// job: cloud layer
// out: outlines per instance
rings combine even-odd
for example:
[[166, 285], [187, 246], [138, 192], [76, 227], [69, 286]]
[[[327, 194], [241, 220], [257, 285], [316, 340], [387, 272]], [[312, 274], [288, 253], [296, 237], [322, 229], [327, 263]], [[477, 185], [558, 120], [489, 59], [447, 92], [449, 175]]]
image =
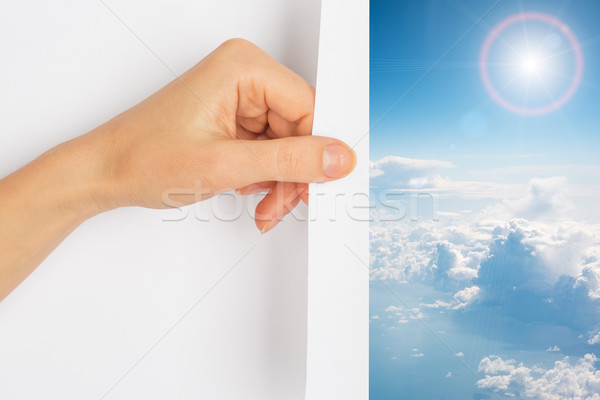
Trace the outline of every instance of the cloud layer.
[[[377, 220], [371, 223], [371, 279], [400, 283], [417, 283], [430, 286], [432, 295], [419, 301], [419, 308], [409, 309], [395, 305], [386, 308], [386, 317], [397, 323], [389, 328], [406, 329], [412, 319], [426, 318], [429, 324], [437, 315], [455, 322], [454, 326], [466, 333], [479, 335], [515, 350], [525, 350], [530, 354], [537, 351], [541, 360], [558, 360], [552, 365], [538, 363], [528, 366], [506, 356], [488, 356], [481, 359], [478, 370], [485, 376], [475, 382], [477, 387], [510, 398], [600, 400], [600, 375], [595, 354], [600, 354], [600, 224], [567, 216], [574, 204], [570, 201], [571, 187], [564, 177], [533, 179], [526, 185], [502, 185], [486, 182], [453, 182], [442, 176], [453, 164], [432, 160], [412, 160], [395, 157], [387, 157], [371, 164], [371, 183], [378, 188], [392, 187], [403, 190], [430, 188], [433, 193], [452, 193], [460, 204], [464, 199], [486, 201], [475, 213], [457, 206], [441, 215], [440, 220], [404, 220], [392, 222]], [[493, 329], [478, 329], [483, 318]]]
[[441, 180], [439, 173], [443, 170], [453, 167], [452, 163], [444, 161], [434, 160], [413, 159], [394, 156], [387, 156], [375, 162], [370, 162], [370, 185], [381, 187], [399, 186], [406, 187], [431, 187]]
[[600, 370], [596, 369], [595, 365], [599, 359], [593, 354], [587, 354], [582, 358], [572, 361], [567, 357], [560, 361], [556, 361], [553, 367], [547, 370], [539, 366], [526, 367], [523, 363], [517, 364], [514, 359], [504, 360], [500, 357], [492, 355], [481, 360], [478, 370], [486, 376], [476, 382], [477, 387], [490, 390], [509, 397], [528, 398], [543, 400], [600, 400]]

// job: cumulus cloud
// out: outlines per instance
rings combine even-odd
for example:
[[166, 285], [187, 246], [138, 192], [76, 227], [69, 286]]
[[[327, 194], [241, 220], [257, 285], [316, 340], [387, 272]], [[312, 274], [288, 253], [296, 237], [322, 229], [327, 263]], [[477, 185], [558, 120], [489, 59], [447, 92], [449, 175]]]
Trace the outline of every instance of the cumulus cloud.
[[[600, 225], [564, 220], [561, 224], [521, 219], [513, 219], [507, 222], [489, 225], [466, 221], [460, 224], [426, 222], [417, 224], [403, 223], [376, 224], [372, 226], [371, 255], [371, 278], [398, 282], [419, 282], [435, 288], [438, 297], [424, 299], [418, 312], [421, 317], [428, 310], [448, 310], [462, 313], [460, 321], [463, 329], [470, 330], [483, 309], [494, 310], [494, 317], [500, 322], [494, 334], [508, 342], [529, 347], [539, 333], [531, 323], [548, 325], [570, 330], [574, 341], [578, 335], [586, 336], [581, 342], [587, 345], [598, 344], [587, 342], [588, 332], [600, 322]], [[562, 348], [570, 344], [548, 340], [538, 342], [540, 352], [555, 344]], [[404, 324], [414, 318], [408, 310], [398, 310], [399, 323]]]
[[[371, 278], [407, 283], [413, 282], [426, 287], [411, 299], [410, 304], [420, 304], [420, 308], [411, 310], [394, 305], [385, 310], [388, 318], [407, 325], [417, 315], [434, 323], [434, 317], [443, 313], [460, 329], [508, 344], [511, 349], [535, 351], [544, 359], [557, 359], [562, 353], [571, 355], [551, 365], [525, 365], [513, 359], [489, 356], [482, 359], [478, 370], [486, 376], [476, 382], [478, 387], [508, 397], [554, 400], [565, 399], [600, 400], [599, 375], [596, 356], [600, 338], [600, 225], [584, 219], [574, 221], [571, 201], [568, 197], [571, 186], [564, 177], [533, 179], [527, 184], [512, 185], [487, 182], [452, 181], [443, 176], [453, 164], [442, 161], [386, 157], [371, 164], [371, 186], [378, 188], [393, 188], [414, 193], [423, 189], [438, 196], [453, 196], [474, 212], [466, 213], [454, 208], [439, 213], [441, 221], [378, 221], [371, 224]], [[493, 321], [493, 329], [481, 329], [482, 320]], [[410, 357], [422, 357], [423, 353], [415, 348]], [[482, 206], [480, 199], [497, 199]], [[407, 328], [396, 324], [398, 330]]]
[[[480, 300], [483, 307], [496, 307], [498, 311], [497, 315], [524, 322], [539, 322], [567, 327], [576, 331], [585, 331], [600, 318], [600, 302], [593, 295], [596, 289], [594, 280], [587, 277], [595, 267], [595, 258], [588, 255], [597, 252], [598, 242], [590, 241], [581, 247], [580, 243], [586, 235], [600, 238], [598, 227], [581, 224], [574, 226], [559, 226], [544, 224], [523, 220], [513, 220], [504, 228], [495, 230], [495, 236], [490, 244], [489, 255], [481, 264], [478, 276], [474, 281], [481, 289]], [[558, 257], [561, 247], [570, 248], [565, 251], [568, 256]], [[577, 230], [588, 231], [585, 235], [572, 233]], [[592, 260], [593, 265], [585, 265]]]
[[[454, 223], [445, 225], [432, 221], [421, 223], [416, 227], [411, 227], [411, 221], [382, 223], [372, 227], [371, 251], [373, 268], [377, 277], [385, 279], [389, 278], [405, 282], [423, 277], [429, 271], [437, 275], [438, 283], [443, 284], [449, 281], [468, 281], [477, 277], [480, 262], [484, 258], [495, 229], [506, 230], [507, 220], [516, 221], [523, 237], [523, 242], [542, 255], [548, 268], [542, 279], [556, 282], [561, 275], [577, 276], [585, 266], [590, 264], [592, 258], [600, 259], [598, 236], [600, 229], [593, 227], [592, 232], [587, 225], [567, 220], [549, 222], [530, 220], [545, 215], [555, 215], [568, 208], [570, 203], [565, 199], [566, 182], [564, 178], [555, 177], [546, 179], [535, 179], [530, 182], [528, 195], [520, 199], [498, 203], [469, 218], [463, 217], [458, 224]], [[600, 268], [588, 270], [588, 280], [596, 287], [595, 295], [600, 298]], [[584, 254], [592, 248], [596, 248], [596, 254]], [[582, 256], [590, 259], [581, 263]], [[515, 216], [529, 217], [515, 220]]]
[[527, 196], [521, 199], [506, 202], [506, 204], [517, 216], [530, 219], [535, 219], [541, 216], [552, 215], [556, 216], [573, 207], [572, 203], [567, 198], [568, 185], [566, 177], [556, 177], [537, 179], [532, 179], [529, 184], [529, 192]]
[[598, 260], [598, 255], [592, 255], [587, 259], [592, 261], [583, 268], [581, 274], [577, 278], [575, 285], [578, 286], [582, 286], [586, 288], [589, 297], [593, 299], [600, 299], [600, 260]]
[[478, 367], [478, 371], [487, 374], [496, 374], [510, 372], [515, 369], [515, 360], [510, 359], [508, 360], [504, 360], [500, 357], [495, 355], [491, 355], [482, 359]]
[[463, 281], [472, 279], [476, 277], [481, 259], [484, 255], [484, 251], [464, 251], [466, 249], [449, 241], [442, 241], [436, 244], [434, 257], [432, 261], [431, 267], [434, 273], [443, 281], [447, 279]]
[[422, 281], [428, 278], [433, 278], [441, 285], [458, 281], [467, 281], [476, 276], [480, 261], [485, 255], [488, 244], [492, 237], [491, 233], [470, 225], [455, 226], [438, 224], [432, 221], [415, 224], [409, 222], [397, 223], [383, 223], [371, 226], [371, 235], [370, 248], [372, 279], [387, 279], [401, 282]]
[[[461, 329], [473, 332], [487, 311], [495, 319], [494, 339], [532, 350], [581, 354], [597, 350], [590, 347], [600, 344], [600, 333], [597, 328], [600, 320], [600, 225], [585, 220], [575, 221], [562, 214], [572, 206], [567, 197], [569, 185], [564, 177], [531, 180], [528, 185], [498, 187], [488, 183], [452, 182], [441, 176], [453, 164], [434, 160], [413, 160], [395, 157], [386, 157], [371, 164], [371, 183], [375, 186], [397, 186], [401, 188], [416, 188], [423, 185], [436, 189], [454, 191], [460, 199], [498, 198], [511, 194], [478, 212], [447, 212], [440, 221], [379, 221], [371, 224], [370, 256], [371, 278], [405, 283], [412, 282], [427, 285], [431, 292], [415, 301], [421, 308], [414, 313], [402, 308], [388, 310], [388, 318], [393, 317], [401, 325], [430, 314], [445, 313], [459, 323]], [[501, 376], [494, 379], [506, 380]]]
[[538, 281], [554, 285], [562, 275], [578, 277], [578, 284], [588, 288], [590, 297], [600, 298], [600, 226], [566, 220], [559, 224], [521, 219], [513, 219], [491, 226], [468, 221], [459, 225], [445, 225], [433, 222], [426, 222], [418, 224], [404, 223], [390, 223], [374, 225], [371, 229], [371, 265], [373, 278], [390, 279], [404, 282], [424, 280], [427, 275], [434, 276], [439, 283], [473, 280], [479, 276], [482, 262], [490, 259], [491, 251], [502, 251], [517, 261], [520, 257], [536, 259], [531, 272], [538, 274]]
[[591, 331], [589, 334], [589, 338], [587, 341], [588, 344], [593, 345], [600, 344], [600, 330], [596, 331]]
[[462, 309], [466, 307], [475, 301], [478, 297], [480, 292], [480, 288], [474, 285], [465, 288], [461, 290], [454, 294], [452, 300], [447, 302], [442, 300], [437, 300], [433, 303], [428, 304], [424, 303], [420, 304], [425, 307], [435, 309], [439, 308], [443, 308], [457, 310]]
[[437, 160], [431, 160], [415, 159], [393, 156], [386, 156], [375, 162], [370, 161], [370, 182], [371, 186], [384, 187], [400, 187], [404, 188], [415, 187], [431, 187], [441, 180], [439, 174], [442, 170], [453, 167], [453, 163]]
[[572, 362], [569, 357], [555, 362], [552, 368], [544, 369], [538, 365], [530, 368], [521, 363], [517, 364], [513, 359], [506, 360], [494, 355], [483, 358], [479, 364], [478, 371], [484, 373], [485, 377], [476, 382], [477, 387], [510, 396], [517, 394], [523, 398], [530, 398], [544, 400], [561, 400], [565, 399], [586, 400], [600, 400], [600, 371], [595, 366], [598, 360], [594, 354], [586, 354], [585, 356]]
[[476, 300], [479, 295], [480, 291], [479, 287], [474, 285], [461, 290], [454, 295], [454, 299], [458, 302], [454, 307], [454, 309], [459, 309], [463, 308], [467, 306]]

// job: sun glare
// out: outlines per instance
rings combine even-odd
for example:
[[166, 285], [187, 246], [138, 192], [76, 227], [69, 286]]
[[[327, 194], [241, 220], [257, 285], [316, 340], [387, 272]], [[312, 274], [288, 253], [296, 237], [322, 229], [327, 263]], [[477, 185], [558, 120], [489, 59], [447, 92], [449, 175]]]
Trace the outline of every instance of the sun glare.
[[541, 60], [537, 56], [533, 55], [526, 55], [523, 59], [521, 66], [524, 73], [528, 75], [538, 75], [541, 71]]
[[513, 15], [503, 20], [492, 29], [484, 42], [480, 56], [480, 72], [485, 88], [494, 100], [504, 108], [517, 114], [533, 116], [546, 114], [555, 111], [561, 107], [573, 96], [581, 81], [583, 68], [583, 57], [580, 45], [572, 30], [554, 16], [536, 12], [526, 12]]

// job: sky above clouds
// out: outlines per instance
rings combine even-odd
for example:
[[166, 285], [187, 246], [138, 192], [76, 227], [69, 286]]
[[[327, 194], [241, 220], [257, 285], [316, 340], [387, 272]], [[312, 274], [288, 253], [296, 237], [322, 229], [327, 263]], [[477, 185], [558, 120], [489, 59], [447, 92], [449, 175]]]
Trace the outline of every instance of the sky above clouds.
[[[600, 3], [594, 0], [503, 0], [490, 10], [496, 0], [463, 0], [395, 1], [371, 0], [371, 99], [371, 160], [375, 161], [389, 155], [423, 159], [436, 159], [452, 162], [456, 167], [447, 171], [448, 176], [468, 181], [472, 174], [481, 178], [480, 169], [491, 170], [498, 176], [498, 169], [513, 168], [511, 177], [523, 183], [528, 178], [513, 169], [524, 167], [551, 177], [563, 166], [573, 169], [573, 165], [598, 165], [595, 148], [600, 145], [596, 110], [599, 99], [600, 56], [597, 17], [600, 12]], [[581, 44], [584, 60], [584, 72], [581, 85], [568, 103], [557, 112], [534, 118], [526, 118], [506, 111], [491, 100], [481, 81], [478, 59], [483, 44], [492, 27], [505, 18], [522, 11], [539, 11], [558, 17], [571, 28]], [[443, 61], [415, 86], [415, 82], [453, 45]], [[593, 169], [577, 179], [588, 182], [598, 177], [598, 171]], [[567, 53], [567, 43], [563, 40], [561, 44]], [[479, 24], [474, 23], [489, 10]], [[468, 31], [463, 40], [457, 40]]]
[[[371, 1], [371, 18], [371, 241], [370, 395], [372, 400], [403, 399], [571, 399], [600, 400], [600, 212], [600, 114], [595, 110], [600, 104], [600, 3], [592, 0], [503, 0], [493, 7], [494, 0]], [[508, 110], [493, 101], [481, 81], [479, 58], [481, 47], [494, 26], [511, 15], [533, 11], [547, 13], [568, 25], [582, 47], [584, 67], [581, 83], [573, 97], [557, 111], [541, 116], [522, 116]], [[534, 93], [536, 83], [516, 85], [506, 97], [523, 107], [558, 98], [566, 85], [550, 81], [553, 73], [568, 82], [572, 74], [568, 40], [544, 25], [522, 23], [502, 38], [511, 59], [523, 47], [523, 33], [530, 29], [527, 38], [540, 37], [559, 56], [549, 76], [518, 76], [519, 80], [549, 79], [548, 87], [558, 90]], [[532, 74], [530, 60], [501, 63], [503, 53], [497, 53], [494, 66], [497, 85], [512, 74]]]

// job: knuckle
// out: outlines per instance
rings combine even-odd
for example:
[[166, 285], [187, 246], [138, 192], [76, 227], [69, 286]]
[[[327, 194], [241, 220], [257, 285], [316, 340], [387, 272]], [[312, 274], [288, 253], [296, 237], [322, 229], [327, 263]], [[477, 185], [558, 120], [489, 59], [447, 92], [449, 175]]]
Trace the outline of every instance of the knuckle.
[[243, 75], [251, 75], [256, 68], [257, 64], [256, 60], [260, 58], [260, 49], [254, 44], [247, 40], [239, 38], [231, 38], [222, 43], [212, 55], [211, 59], [217, 64], [220, 71], [233, 76], [235, 81], [239, 81]]
[[239, 38], [231, 38], [222, 43], [219, 47], [221, 50], [233, 52], [237, 53], [237, 52], [251, 49], [257, 46], [245, 39]]
[[277, 153], [277, 157], [276, 166], [278, 174], [283, 175], [287, 175], [291, 174], [296, 175], [300, 170], [301, 162], [299, 154], [297, 150], [297, 146], [292, 142], [285, 141], [281, 143], [278, 148]]

